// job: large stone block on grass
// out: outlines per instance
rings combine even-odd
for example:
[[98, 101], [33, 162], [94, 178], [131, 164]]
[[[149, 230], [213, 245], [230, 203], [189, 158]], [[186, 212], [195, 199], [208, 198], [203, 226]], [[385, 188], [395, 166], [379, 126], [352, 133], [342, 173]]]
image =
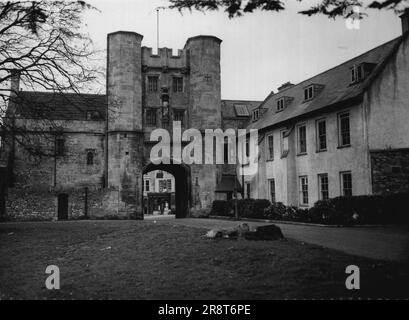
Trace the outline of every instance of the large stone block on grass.
[[284, 238], [284, 237], [281, 230], [278, 226], [274, 225], [268, 225], [264, 226], [261, 226], [257, 227], [255, 231], [251, 231], [244, 234], [245, 239], [250, 240], [279, 240]]

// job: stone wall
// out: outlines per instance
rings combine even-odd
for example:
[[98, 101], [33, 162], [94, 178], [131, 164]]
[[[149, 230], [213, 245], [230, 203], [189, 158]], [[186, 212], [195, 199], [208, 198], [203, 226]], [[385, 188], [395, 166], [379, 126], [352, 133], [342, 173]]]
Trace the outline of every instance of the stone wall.
[[379, 194], [389, 193], [408, 192], [409, 190], [409, 147], [408, 149], [388, 150], [370, 151], [371, 158], [372, 184], [373, 194]]
[[[60, 135], [64, 141], [64, 154], [56, 157], [49, 155], [39, 155], [31, 153], [23, 146], [16, 144], [16, 149], [14, 161], [15, 185], [21, 188], [25, 188], [29, 187], [39, 190], [48, 190], [56, 187], [62, 189], [85, 186], [102, 186], [104, 174], [104, 135], [101, 133], [85, 133], [65, 132]], [[38, 145], [49, 145], [49, 151], [53, 153], [53, 144], [54, 136], [49, 133], [39, 137]], [[87, 152], [92, 152], [93, 156], [93, 161], [91, 165], [87, 163]]]
[[7, 174], [6, 169], [7, 171], [6, 167], [0, 166], [0, 219], [2, 219], [5, 215], [5, 203], [6, 185], [6, 176]]
[[[9, 219], [16, 221], [31, 221], [35, 220], [44, 221], [57, 220], [58, 204], [57, 200], [59, 192], [55, 190], [46, 191], [42, 190], [37, 191], [32, 189], [10, 188], [7, 195], [6, 200], [7, 215]], [[85, 191], [82, 187], [77, 189], [67, 190], [63, 191], [68, 194], [68, 219], [76, 219], [84, 215], [85, 209]], [[96, 218], [110, 214], [104, 208], [102, 200], [105, 194], [103, 190], [95, 189], [90, 188], [88, 192], [88, 216]]]

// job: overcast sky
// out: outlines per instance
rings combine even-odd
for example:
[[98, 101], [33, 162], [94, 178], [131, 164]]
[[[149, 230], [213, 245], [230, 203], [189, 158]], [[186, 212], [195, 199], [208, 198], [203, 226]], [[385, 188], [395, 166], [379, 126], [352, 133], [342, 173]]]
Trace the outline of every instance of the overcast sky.
[[[347, 28], [343, 19], [333, 20], [323, 16], [308, 17], [296, 13], [304, 8], [309, 6], [315, 1], [305, 0], [301, 4], [294, 0], [284, 0], [287, 9], [281, 13], [259, 12], [248, 14], [239, 18], [229, 19], [224, 11], [202, 13], [185, 11], [182, 16], [177, 10], [160, 10], [160, 47], [167, 47], [175, 50], [183, 48], [187, 38], [196, 35], [214, 35], [223, 40], [221, 47], [222, 99], [263, 100], [272, 90], [276, 90], [282, 83], [289, 81], [297, 83], [347, 60], [394, 38], [402, 34], [400, 20], [392, 11], [366, 11], [369, 15], [365, 20], [361, 21], [359, 30]], [[138, 32], [144, 36], [143, 45], [156, 48], [156, 7], [169, 5], [167, 0], [94, 0], [89, 2], [102, 11], [87, 14], [86, 19], [88, 31], [99, 48], [106, 48], [106, 33], [122, 30]]]

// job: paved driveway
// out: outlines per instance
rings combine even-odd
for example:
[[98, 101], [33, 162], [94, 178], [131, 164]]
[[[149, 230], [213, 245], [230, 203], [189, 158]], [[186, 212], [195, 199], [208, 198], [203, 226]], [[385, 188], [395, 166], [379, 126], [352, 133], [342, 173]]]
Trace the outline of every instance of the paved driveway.
[[[349, 227], [341, 228], [310, 226], [286, 224], [276, 224], [281, 228], [284, 235], [286, 237], [313, 244], [323, 246], [355, 255], [377, 259], [385, 260], [402, 261], [409, 261], [409, 229], [405, 228], [385, 226], [386, 227]], [[176, 219], [163, 221], [165, 223], [179, 224], [194, 227], [209, 229], [216, 227], [222, 228], [236, 226], [239, 222], [214, 219]], [[261, 222], [247, 222], [251, 227], [268, 224]]]

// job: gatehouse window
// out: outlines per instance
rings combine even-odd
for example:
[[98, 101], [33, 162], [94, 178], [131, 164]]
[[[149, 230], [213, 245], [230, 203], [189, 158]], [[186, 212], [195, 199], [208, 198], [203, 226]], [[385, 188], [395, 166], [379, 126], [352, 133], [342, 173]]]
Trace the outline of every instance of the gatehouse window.
[[146, 124], [149, 126], [156, 126], [157, 124], [157, 113], [155, 108], [150, 108], [146, 109]]
[[173, 92], [183, 92], [183, 77], [173, 77]]
[[148, 92], [157, 92], [158, 90], [158, 81], [159, 77], [157, 76], [148, 76]]
[[173, 110], [174, 116], [174, 121], [179, 121], [181, 122], [181, 126], [185, 125], [184, 124], [184, 118], [185, 110], [175, 109]]

